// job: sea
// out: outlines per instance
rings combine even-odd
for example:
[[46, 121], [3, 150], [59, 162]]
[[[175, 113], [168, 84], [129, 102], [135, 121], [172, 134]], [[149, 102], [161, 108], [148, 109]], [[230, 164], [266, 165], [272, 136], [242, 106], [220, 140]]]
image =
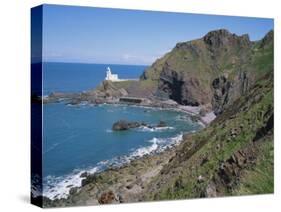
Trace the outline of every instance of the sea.
[[[96, 106], [95, 105], [83, 104], [75, 106], [70, 106], [61, 101], [60, 103], [43, 104], [43, 195], [51, 199], [67, 197], [72, 187], [81, 186], [81, 174], [85, 172], [92, 173], [96, 173], [105, 170], [110, 167], [118, 167], [144, 155], [157, 153], [180, 143], [182, 139], [183, 133], [194, 132], [201, 128], [199, 124], [191, 120], [189, 116], [183, 113], [176, 111], [160, 109], [121, 105], [109, 105], [105, 104]], [[43, 89], [44, 95], [48, 95], [53, 92], [80, 92], [93, 89], [101, 83], [105, 77], [107, 67], [111, 68], [112, 73], [119, 75], [119, 78], [139, 78], [147, 66], [103, 64], [54, 63], [43, 63]], [[112, 124], [121, 119], [142, 122], [155, 126], [161, 121], [167, 122], [167, 127], [161, 128], [156, 128], [141, 127], [120, 132], [112, 131]]]

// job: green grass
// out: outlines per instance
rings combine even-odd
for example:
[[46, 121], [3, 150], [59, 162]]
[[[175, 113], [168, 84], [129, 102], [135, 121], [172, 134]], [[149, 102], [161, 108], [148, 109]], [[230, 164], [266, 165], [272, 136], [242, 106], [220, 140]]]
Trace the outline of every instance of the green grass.
[[[184, 143], [178, 151], [178, 157], [164, 168], [165, 174], [154, 179], [151, 185], [161, 183], [160, 189], [146, 197], [151, 200], [159, 200], [189, 198], [200, 197], [205, 190], [208, 184], [216, 174], [216, 172], [222, 161], [225, 161], [233, 155], [237, 151], [245, 148], [252, 143], [257, 131], [263, 126], [268, 118], [267, 110], [274, 111], [269, 108], [273, 108], [273, 88], [271, 78], [267, 78], [259, 82], [259, 86], [250, 93], [248, 97], [243, 97], [236, 102], [229, 110], [207, 128], [195, 134], [188, 140]], [[272, 193], [273, 189], [273, 149], [272, 142], [264, 142], [260, 151], [261, 154], [254, 169], [244, 170], [245, 174], [241, 177], [242, 181], [235, 191], [229, 190], [225, 188], [224, 195], [254, 194], [265, 193]], [[228, 141], [231, 129], [238, 128], [243, 124], [243, 128], [236, 137]], [[196, 144], [202, 144], [200, 148], [193, 154], [190, 153], [190, 149], [191, 143]], [[201, 165], [201, 161], [204, 156], [208, 156], [208, 160], [205, 164]], [[200, 175], [204, 177], [204, 182], [198, 183], [198, 178]], [[237, 111], [235, 118], [229, 119], [233, 111]], [[262, 95], [259, 101], [255, 100], [256, 95]]]
[[251, 170], [247, 170], [242, 179], [238, 188], [234, 191], [234, 195], [243, 195], [258, 194], [273, 193], [274, 191], [274, 155], [273, 138], [272, 136], [263, 141], [261, 142], [263, 142], [257, 163], [257, 165]]

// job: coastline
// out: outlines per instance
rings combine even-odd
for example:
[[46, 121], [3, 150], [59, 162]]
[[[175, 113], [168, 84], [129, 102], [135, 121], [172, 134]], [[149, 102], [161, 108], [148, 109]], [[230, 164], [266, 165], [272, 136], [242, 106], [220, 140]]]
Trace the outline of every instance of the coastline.
[[[84, 173], [85, 179], [82, 180], [82, 186], [71, 188], [68, 196], [64, 198], [52, 200], [43, 196], [43, 207], [60, 207], [84, 205], [112, 204], [117, 203], [150, 201], [148, 200], [178, 199], [178, 196], [170, 196], [172, 192], [178, 194], [182, 190], [168, 190], [174, 188], [181, 189], [183, 184], [182, 180], [185, 179], [190, 186], [187, 194], [188, 197], [216, 197], [228, 195], [236, 195], [243, 194], [239, 187], [236, 187], [237, 183], [244, 179], [243, 174], [247, 173], [252, 167], [261, 168], [255, 162], [264, 160], [263, 158], [271, 146], [272, 137], [273, 122], [272, 91], [271, 86], [272, 80], [268, 79], [264, 85], [252, 90], [248, 95], [252, 97], [250, 103], [252, 107], [247, 104], [245, 109], [245, 102], [249, 103], [248, 98], [243, 99], [229, 108], [212, 123], [205, 128], [194, 133], [184, 134], [180, 143], [160, 153], [147, 155], [136, 159], [120, 167], [113, 167], [99, 173], [93, 174]], [[267, 114], [258, 124], [252, 125], [252, 120], [256, 120], [256, 109], [261, 107], [268, 108]], [[236, 193], [226, 194], [224, 176], [231, 180], [230, 189], [238, 189]], [[174, 105], [167, 107], [161, 103], [161, 107], [156, 107], [157, 104], [152, 104], [148, 106], [160, 109], [180, 109]], [[187, 114], [194, 112], [184, 108]], [[271, 192], [273, 187], [269, 186], [267, 191]], [[221, 137], [216, 136], [219, 130], [221, 133]], [[250, 135], [249, 139], [245, 140], [245, 135]], [[271, 177], [265, 181], [272, 182]], [[223, 162], [227, 166], [220, 166]], [[241, 188], [246, 184], [242, 182]], [[240, 112], [243, 107], [245, 112]], [[203, 164], [211, 164], [211, 167]], [[251, 194], [256, 193], [252, 189]], [[230, 150], [227, 152], [223, 151], [226, 149]], [[260, 94], [263, 88], [263, 95]], [[234, 174], [241, 171], [241, 174]], [[252, 157], [250, 161], [247, 157]], [[258, 134], [263, 137], [257, 137]], [[251, 162], [253, 158], [254, 163]], [[209, 154], [211, 152], [215, 154]]]
[[170, 110], [180, 112], [182, 112], [191, 116], [197, 121], [204, 127], [205, 127], [211, 123], [216, 117], [213, 110], [206, 110], [208, 111], [203, 113], [205, 114], [200, 114], [202, 110], [205, 110], [204, 106], [191, 106], [181, 105], [177, 103], [170, 100], [166, 101], [157, 100], [149, 101], [143, 104], [131, 103], [127, 103], [121, 102], [117, 99], [111, 100], [113, 99], [102, 101], [103, 102], [98, 101], [94, 103], [91, 101], [86, 100], [84, 101], [72, 101], [77, 99], [76, 95], [78, 94], [53, 93], [54, 97], [49, 98], [49, 96], [44, 96], [43, 99], [43, 103], [46, 104], [62, 102], [65, 102], [66, 105], [73, 106], [87, 105], [91, 105], [95, 106], [104, 104], [115, 105], [122, 105], [138, 107], [147, 108], [153, 108], [161, 110], [163, 109], [166, 110]]
[[[171, 158], [176, 150], [177, 146], [181, 144], [185, 137], [195, 132], [186, 133], [184, 131], [183, 134], [170, 138], [165, 139], [172, 139], [177, 138], [170, 145], [159, 151], [154, 150], [152, 147], [158, 143], [154, 143], [150, 146], [152, 150], [140, 156], [134, 156], [127, 161], [127, 162], [115, 167], [111, 167], [104, 169], [100, 170], [96, 167], [89, 170], [84, 170], [77, 173], [74, 177], [76, 183], [69, 185], [65, 187], [59, 186], [60, 189], [65, 190], [62, 192], [67, 192], [62, 195], [54, 195], [47, 197], [48, 195], [43, 197], [47, 203], [52, 205], [53, 203], [57, 204], [57, 202], [64, 202], [72, 198], [73, 194], [80, 190], [84, 188], [84, 183], [87, 181], [91, 181], [95, 176], [106, 175], [112, 171], [122, 174], [126, 169], [131, 170], [130, 166], [135, 166], [135, 164], [143, 163], [148, 164], [154, 164], [152, 170], [156, 169], [156, 170], [160, 169], [159, 165], [167, 162], [168, 158]], [[144, 105], [128, 104], [120, 103], [122, 104], [112, 103], [103, 103], [102, 105], [106, 104], [113, 105], [122, 106], [124, 105], [134, 107], [138, 107], [161, 110], [170, 110], [179, 112], [188, 115], [188, 117], [193, 117], [192, 121], [196, 122], [204, 128], [210, 123], [205, 123], [201, 121], [198, 114], [197, 114], [191, 110], [189, 110], [177, 107], [158, 107], [154, 105]], [[152, 162], [156, 157], [157, 159], [157, 165]], [[199, 111], [198, 107], [192, 109]], [[73, 106], [80, 106], [78, 104]], [[85, 103], [82, 104], [85, 105]]]
[[181, 145], [183, 140], [177, 145], [174, 145], [161, 152], [156, 152], [134, 159], [128, 163], [118, 167], [112, 167], [102, 171], [91, 174], [84, 171], [81, 176], [83, 176], [81, 186], [71, 188], [67, 197], [58, 199], [50, 199], [44, 196], [43, 195], [44, 203], [44, 207], [62, 207], [74, 205], [89, 205], [106, 204], [100, 197], [105, 194], [113, 193], [118, 194], [115, 198], [112, 203], [132, 202], [139, 202], [146, 187], [161, 170], [176, 153], [177, 148]]
[[[98, 87], [96, 89], [80, 93], [52, 93], [42, 99], [44, 104], [47, 104], [63, 102], [65, 105], [74, 106], [90, 105], [95, 106], [104, 105], [108, 104], [109, 105], [138, 107], [161, 110], [167, 110], [179, 112], [185, 114], [190, 118], [192, 122], [196, 122], [204, 128], [208, 126], [216, 117], [213, 112], [207, 106], [187, 106], [181, 105], [172, 100], [160, 100], [156, 98], [126, 97], [129, 95], [123, 95], [113, 96], [113, 94], [107, 96], [108, 88], [101, 91]], [[125, 163], [117, 167], [112, 167], [100, 170], [96, 167], [86, 171], [81, 171], [74, 176], [75, 180], [75, 183], [66, 187], [59, 186], [67, 194], [59, 195], [51, 195], [51, 199], [45, 196], [43, 197], [49, 206], [59, 203], [63, 204], [73, 197], [77, 192], [84, 189], [86, 181], [91, 181], [97, 177], [95, 176], [106, 175], [113, 170], [121, 175], [120, 178], [124, 177], [122, 173], [127, 169], [130, 170], [137, 164], [142, 163], [148, 164], [153, 167], [151, 171], [160, 169], [159, 164], [167, 163], [168, 158], [171, 158], [177, 147], [183, 142], [184, 138], [192, 133], [183, 132], [180, 139], [170, 146], [165, 149], [158, 152], [153, 149], [153, 147], [158, 144], [153, 142], [151, 151], [147, 154], [130, 159]], [[122, 98], [137, 98], [142, 99], [141, 103], [119, 101]], [[154, 164], [153, 160], [157, 157], [157, 164]], [[121, 183], [125, 186], [125, 182]], [[97, 194], [97, 198], [101, 194]]]
[[[178, 134], [172, 137], [162, 138], [154, 138], [148, 141], [150, 145], [142, 147], [136, 149], [130, 153], [115, 157], [99, 162], [95, 166], [83, 169], [76, 169], [70, 174], [59, 177], [60, 181], [55, 184], [47, 187], [43, 189], [45, 194], [44, 197], [51, 200], [67, 198], [72, 192], [71, 190], [81, 187], [83, 185], [83, 181], [87, 178], [107, 171], [113, 169], [119, 169], [128, 166], [133, 162], [151, 156], [159, 155], [166, 151], [170, 150], [179, 145], [183, 138], [183, 134]], [[163, 140], [167, 141], [167, 144], [162, 145]], [[50, 182], [51, 178], [46, 181]], [[52, 177], [51, 175], [46, 178]]]

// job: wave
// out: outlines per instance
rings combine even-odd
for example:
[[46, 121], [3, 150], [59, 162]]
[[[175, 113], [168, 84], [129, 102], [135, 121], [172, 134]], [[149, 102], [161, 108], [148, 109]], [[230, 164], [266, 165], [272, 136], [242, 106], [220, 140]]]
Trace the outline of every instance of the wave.
[[164, 127], [150, 127], [142, 126], [136, 129], [139, 131], [146, 132], [159, 132], [167, 130], [172, 130], [175, 128], [173, 127], [168, 127], [170, 126]]
[[[51, 176], [50, 175], [45, 178], [43, 184], [43, 195], [53, 200], [54, 199], [59, 198], [57, 199], [63, 198], [67, 198], [68, 195], [71, 188], [76, 187], [80, 187], [83, 179], [85, 178], [81, 177], [81, 174], [85, 172], [85, 170], [76, 170], [71, 173], [71, 174], [64, 176], [59, 177]], [[87, 169], [87, 173], [92, 174], [96, 173], [99, 169], [98, 167], [93, 167], [95, 168]]]
[[181, 133], [173, 137], [165, 138], [157, 138], [155, 137], [146, 142], [151, 144], [150, 145], [138, 148], [134, 150], [127, 155], [115, 157], [109, 160], [105, 160], [100, 162], [93, 167], [87, 169], [81, 170], [74, 170], [71, 174], [58, 177], [56, 176], [48, 176], [43, 179], [43, 195], [53, 200], [63, 198], [67, 198], [71, 188], [76, 187], [80, 187], [83, 179], [85, 179], [80, 175], [85, 172], [89, 173], [87, 174], [92, 174], [100, 172], [110, 167], [121, 167], [122, 165], [130, 163], [133, 160], [143, 157], [143, 156], [155, 153], [159, 153], [171, 147], [179, 144], [182, 140], [183, 134]]

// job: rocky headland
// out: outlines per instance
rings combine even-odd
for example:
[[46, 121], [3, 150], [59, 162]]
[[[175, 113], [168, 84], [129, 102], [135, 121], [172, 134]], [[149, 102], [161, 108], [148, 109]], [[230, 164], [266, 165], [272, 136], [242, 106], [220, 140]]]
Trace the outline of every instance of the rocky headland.
[[[143, 157], [121, 167], [116, 167], [97, 174], [84, 174], [81, 187], [72, 188], [67, 198], [51, 200], [44, 197], [43, 207], [79, 205], [88, 205], [175, 199], [270, 193], [274, 191], [273, 168], [273, 130], [274, 117], [273, 94], [273, 31], [269, 32], [264, 38], [258, 41], [250, 41], [248, 34], [239, 36], [224, 29], [209, 32], [202, 38], [191, 41], [179, 43], [169, 52], [152, 64], [142, 75], [139, 81], [131, 81], [117, 82], [105, 81], [95, 89], [87, 92], [71, 94], [62, 94], [54, 93], [43, 99], [43, 103], [49, 103], [63, 101], [71, 105], [78, 105], [85, 102], [89, 104], [130, 104], [142, 106], [176, 109], [192, 114], [208, 125], [203, 129], [195, 133], [184, 135], [180, 144], [163, 152]], [[116, 130], [126, 130], [144, 124], [121, 121], [116, 123]]]

